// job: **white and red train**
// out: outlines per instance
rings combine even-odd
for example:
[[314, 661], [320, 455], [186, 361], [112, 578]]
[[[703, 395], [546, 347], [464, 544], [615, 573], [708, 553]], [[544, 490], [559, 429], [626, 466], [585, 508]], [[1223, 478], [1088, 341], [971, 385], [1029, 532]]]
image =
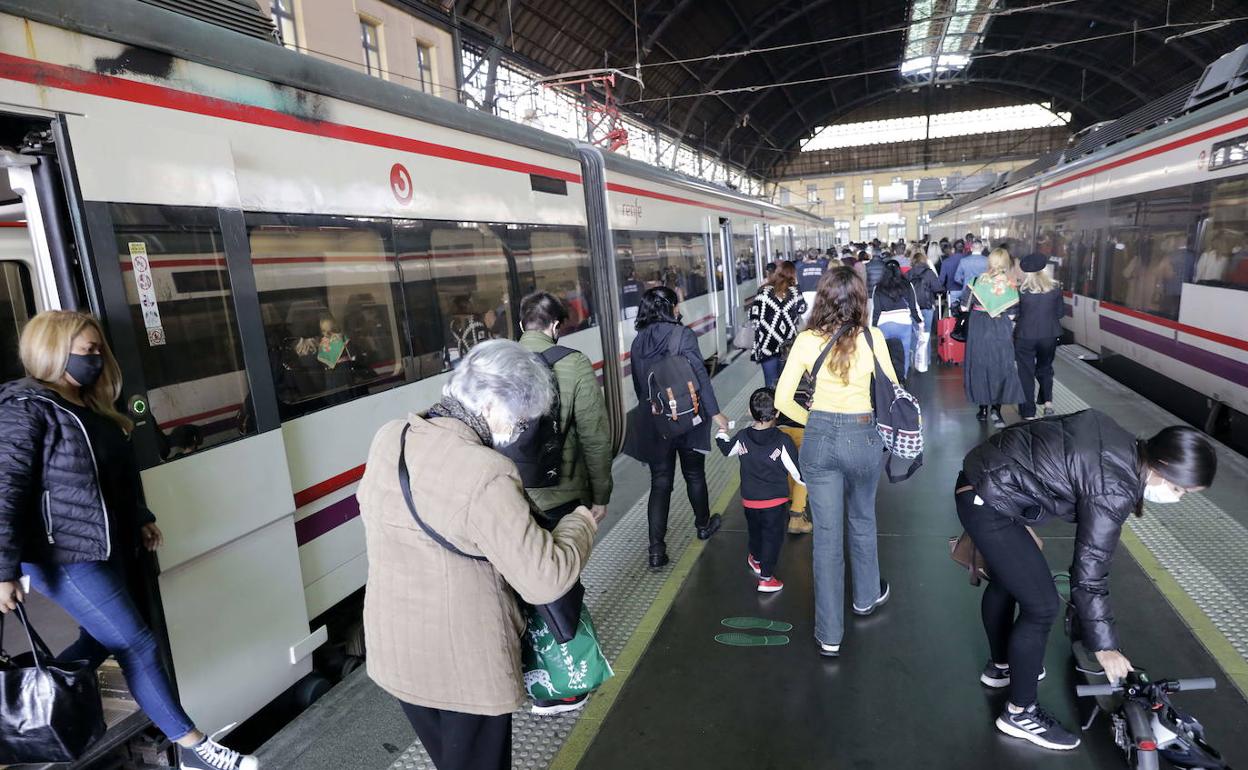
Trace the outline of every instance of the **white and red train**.
[[[11, 194], [4, 211], [27, 226], [6, 229], [0, 256], [2, 349], [12, 355], [21, 323], [35, 311], [59, 307], [90, 309], [101, 317], [123, 369], [147, 499], [166, 535], [158, 586], [177, 687], [196, 722], [211, 730], [251, 715], [311, 670], [311, 654], [327, 637], [316, 619], [364, 586], [364, 539], [354, 495], [370, 440], [381, 423], [434, 404], [472, 324], [494, 336], [516, 337], [518, 298], [537, 287], [560, 293], [574, 311], [566, 343], [587, 353], [599, 368], [618, 435], [632, 399], [626, 354], [634, 331], [620, 304], [620, 285], [630, 270], [650, 285], [663, 281], [682, 292], [684, 316], [700, 335], [705, 355], [727, 351], [730, 331], [756, 287], [765, 254], [831, 244], [831, 231], [817, 218], [551, 136], [148, 5], [127, 0], [0, 0], [0, 158]], [[346, 350], [319, 357], [317, 342], [330, 329], [349, 340]]]
[[[1049, 256], [1067, 298], [1064, 325], [1076, 342], [1095, 352], [1117, 354], [1239, 412], [1248, 412], [1248, 92], [1228, 93], [1204, 105], [1185, 108], [1155, 126], [1066, 162], [1061, 162], [974, 199], [944, 209], [932, 218], [931, 235], [953, 239], [973, 231], [994, 244], [1005, 242], [1017, 257], [1035, 249]], [[1242, 49], [1224, 57], [1244, 58]]]

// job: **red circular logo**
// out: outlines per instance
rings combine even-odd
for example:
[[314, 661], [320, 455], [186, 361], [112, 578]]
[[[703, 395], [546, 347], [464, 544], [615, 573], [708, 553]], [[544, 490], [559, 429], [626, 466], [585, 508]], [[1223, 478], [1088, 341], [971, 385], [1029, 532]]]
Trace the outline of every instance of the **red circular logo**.
[[413, 194], [412, 180], [409, 171], [401, 164], [397, 163], [392, 166], [390, 173], [390, 182], [393, 195], [400, 204], [406, 204], [411, 201]]
[[1199, 170], [1204, 170], [1207, 164], [1208, 155], [1207, 151], [1202, 150], [1199, 154], [1197, 160], [1197, 165]]

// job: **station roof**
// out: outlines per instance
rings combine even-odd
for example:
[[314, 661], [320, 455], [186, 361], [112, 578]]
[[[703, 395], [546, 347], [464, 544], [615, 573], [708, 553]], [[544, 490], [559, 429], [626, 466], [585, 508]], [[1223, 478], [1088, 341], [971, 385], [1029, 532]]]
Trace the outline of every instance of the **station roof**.
[[[673, 132], [682, 139], [765, 175], [795, 154], [801, 141], [819, 127], [836, 122], [980, 108], [1004, 103], [1043, 102], [1072, 115], [1072, 130], [1124, 115], [1196, 80], [1208, 64], [1248, 38], [1248, 0], [954, 0], [635, 0], [440, 0], [445, 9], [455, 2], [460, 17], [477, 28], [511, 32], [494, 40], [542, 68], [555, 73], [611, 66], [631, 73], [639, 60], [644, 89], [628, 82], [617, 91], [623, 109]], [[734, 54], [755, 48], [768, 50], [744, 56]]]

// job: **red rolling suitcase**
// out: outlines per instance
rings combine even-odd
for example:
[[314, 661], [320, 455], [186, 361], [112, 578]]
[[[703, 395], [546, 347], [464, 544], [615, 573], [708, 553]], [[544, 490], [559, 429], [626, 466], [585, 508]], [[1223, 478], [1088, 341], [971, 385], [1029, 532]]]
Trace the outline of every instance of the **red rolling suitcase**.
[[[957, 322], [957, 318], [950, 317], [941, 317], [936, 321], [937, 349], [938, 360], [945, 365], [961, 365], [964, 359], [965, 351], [965, 343], [956, 341], [951, 336]], [[938, 303], [938, 316], [940, 308]]]

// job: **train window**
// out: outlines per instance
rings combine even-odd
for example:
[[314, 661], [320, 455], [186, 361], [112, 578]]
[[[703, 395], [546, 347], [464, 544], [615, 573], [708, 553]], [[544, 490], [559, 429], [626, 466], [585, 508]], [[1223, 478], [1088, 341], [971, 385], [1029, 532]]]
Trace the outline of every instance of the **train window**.
[[434, 226], [430, 234], [430, 255], [437, 296], [437, 304], [443, 323], [444, 356], [451, 367], [473, 347], [483, 341], [495, 338], [514, 339], [518, 334], [517, 324], [512, 323], [508, 260], [505, 244], [487, 225], [474, 223], [440, 223]]
[[656, 239], [660, 269], [659, 282], [676, 293], [683, 302], [688, 296], [688, 280], [691, 258], [687, 237], [681, 234], [669, 233], [659, 233]]
[[281, 418], [287, 420], [329, 406], [392, 388], [406, 381], [403, 365], [404, 349], [397, 319], [402, 302], [396, 265], [390, 245], [390, 223], [303, 216], [248, 215], [250, 249]]
[[448, 363], [444, 342], [444, 323], [439, 310], [438, 296], [434, 285], [431, 258], [431, 226], [427, 223], [413, 220], [395, 221], [394, 228], [395, 247], [398, 258], [399, 272], [406, 311], [411, 354], [411, 380], [423, 379], [446, 371]]
[[563, 333], [569, 333], [596, 325], [593, 303], [589, 256], [583, 233], [580, 229], [534, 228], [527, 229], [528, 247], [515, 252], [521, 287], [525, 293], [541, 290], [556, 295], [562, 300], [569, 314]]
[[[229, 441], [251, 431], [249, 390], [218, 219], [216, 210], [124, 204], [110, 205], [121, 267], [149, 401], [149, 414], [158, 432], [158, 443], [163, 460], [168, 460]], [[185, 272], [210, 275], [210, 280], [196, 280], [193, 286], [180, 285], [177, 276]]]
[[1183, 284], [1193, 281], [1197, 259], [1196, 247], [1189, 235], [1191, 224], [1197, 220], [1199, 212], [1187, 187], [1150, 193], [1143, 204], [1141, 233], [1147, 244], [1143, 250], [1147, 253], [1149, 269], [1145, 271], [1144, 280], [1152, 284], [1145, 290], [1151, 305], [1140, 306], [1144, 311], [1174, 319], [1178, 318]]
[[706, 295], [709, 289], [707, 274], [707, 257], [704, 237], [700, 235], [685, 236], [688, 243], [690, 268], [687, 283], [687, 298], [694, 298]]
[[21, 331], [34, 312], [33, 293], [28, 267], [20, 262], [5, 261], [0, 263], [0, 380], [5, 382], [22, 377], [24, 370], [19, 357], [18, 344]]
[[1212, 190], [1208, 219], [1203, 230], [1203, 236], [1194, 273], [1194, 282], [1238, 288], [1248, 288], [1248, 180], [1242, 177], [1215, 182]]

